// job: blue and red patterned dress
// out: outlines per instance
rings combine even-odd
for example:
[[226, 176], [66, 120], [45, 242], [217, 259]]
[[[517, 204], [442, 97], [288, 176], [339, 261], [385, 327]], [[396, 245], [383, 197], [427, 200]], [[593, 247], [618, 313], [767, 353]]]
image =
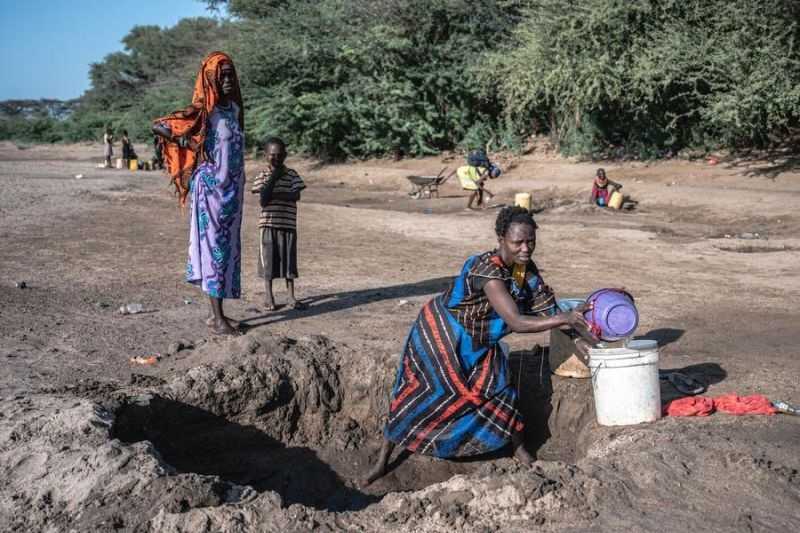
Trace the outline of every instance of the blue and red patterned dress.
[[510, 333], [508, 326], [492, 307], [483, 289], [488, 280], [497, 279], [503, 281], [521, 313], [552, 315], [555, 311], [555, 299], [551, 290], [544, 284], [534, 263], [528, 262], [524, 282], [520, 286], [495, 251], [467, 258], [461, 271], [447, 291], [428, 302], [422, 309], [408, 336], [394, 386], [387, 424], [384, 433], [389, 440], [412, 451], [444, 458], [482, 454], [503, 447], [524, 425], [515, 406], [517, 394], [509, 379], [507, 358], [498, 345], [501, 338]]

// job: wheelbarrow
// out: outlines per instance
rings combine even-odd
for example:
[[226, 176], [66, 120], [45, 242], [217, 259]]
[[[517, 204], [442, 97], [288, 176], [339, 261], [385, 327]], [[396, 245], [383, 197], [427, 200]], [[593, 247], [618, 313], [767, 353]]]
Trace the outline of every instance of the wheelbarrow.
[[406, 177], [412, 185], [412, 189], [409, 195], [413, 198], [418, 199], [426, 197], [431, 198], [435, 195], [438, 199], [439, 195], [438, 188], [452, 176], [453, 173], [443, 176], [448, 167], [444, 167], [437, 176], [426, 176], [410, 175]]

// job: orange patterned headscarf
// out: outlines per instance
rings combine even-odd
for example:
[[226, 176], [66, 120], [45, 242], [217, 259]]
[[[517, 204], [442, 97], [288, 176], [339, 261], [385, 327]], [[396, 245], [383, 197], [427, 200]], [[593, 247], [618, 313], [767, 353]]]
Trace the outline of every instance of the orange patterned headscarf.
[[[166, 125], [172, 133], [172, 140], [161, 139], [163, 155], [167, 169], [182, 206], [186, 203], [192, 174], [198, 162], [204, 160], [206, 155], [203, 150], [207, 129], [208, 118], [221, 97], [219, 92], [222, 64], [234, 65], [228, 54], [216, 51], [209, 54], [203, 61], [196, 80], [191, 105], [186, 108], [155, 120], [154, 123]], [[244, 129], [243, 106], [239, 82], [234, 67], [234, 89], [230, 99], [239, 107], [239, 116], [240, 128]], [[183, 136], [189, 137], [192, 146], [184, 148], [178, 145], [178, 138]]]

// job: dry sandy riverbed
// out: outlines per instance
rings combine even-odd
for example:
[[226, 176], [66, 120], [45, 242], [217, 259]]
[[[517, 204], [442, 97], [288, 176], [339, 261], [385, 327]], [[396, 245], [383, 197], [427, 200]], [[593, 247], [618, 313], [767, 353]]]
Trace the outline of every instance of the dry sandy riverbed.
[[[595, 426], [588, 382], [549, 378], [530, 347], [547, 343], [547, 335], [510, 336], [528, 424], [528, 442], [541, 459], [533, 469], [520, 468], [504, 454], [478, 461], [436, 461], [419, 457], [401, 458], [388, 476], [362, 491], [353, 483], [373, 456], [401, 343], [421, 304], [447, 284], [467, 255], [491, 248], [495, 210], [464, 212], [466, 198], [453, 181], [443, 186], [440, 199], [409, 199], [406, 174], [432, 174], [457, 162], [433, 158], [323, 166], [304, 160], [290, 161], [308, 182], [300, 213], [300, 296], [310, 304], [309, 311], [262, 311], [263, 289], [255, 274], [256, 201], [247, 197], [244, 230], [244, 299], [229, 304], [230, 314], [250, 327], [237, 339], [211, 338], [203, 322], [207, 310], [199, 293], [181, 281], [188, 228], [160, 173], [98, 169], [100, 146], [20, 148], [4, 143], [0, 147], [0, 303], [0, 480], [0, 531], [260, 531], [265, 530], [518, 531], [529, 530], [790, 531], [800, 529], [800, 419], [787, 416], [668, 419], [644, 426], [610, 429]], [[536, 260], [549, 284], [564, 296], [583, 295], [598, 287], [623, 285], [636, 296], [642, 318], [639, 334], [661, 342], [661, 368], [681, 368], [709, 384], [709, 395], [758, 393], [800, 404], [798, 345], [800, 334], [800, 237], [800, 174], [773, 164], [732, 161], [604, 164], [610, 176], [641, 202], [634, 213], [611, 213], [584, 205], [595, 167], [532, 153], [489, 187], [506, 203], [519, 191], [532, 191], [540, 227]], [[116, 308], [130, 302], [142, 303], [149, 312], [123, 317]], [[131, 356], [163, 355], [155, 366], [131, 365]], [[261, 162], [247, 162], [252, 178]]]

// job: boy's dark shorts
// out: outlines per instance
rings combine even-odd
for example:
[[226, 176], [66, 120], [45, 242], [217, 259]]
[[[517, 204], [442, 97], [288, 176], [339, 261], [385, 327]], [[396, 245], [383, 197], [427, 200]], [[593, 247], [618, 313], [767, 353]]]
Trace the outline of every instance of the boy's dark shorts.
[[267, 227], [261, 229], [260, 249], [258, 267], [258, 275], [268, 280], [281, 278], [288, 279], [294, 279], [298, 277], [297, 262], [297, 239], [295, 230], [289, 230]]

